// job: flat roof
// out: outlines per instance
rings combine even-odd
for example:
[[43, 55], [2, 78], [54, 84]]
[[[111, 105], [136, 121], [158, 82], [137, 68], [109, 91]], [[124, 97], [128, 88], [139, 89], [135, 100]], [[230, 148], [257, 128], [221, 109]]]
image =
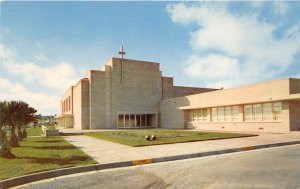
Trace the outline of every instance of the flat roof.
[[195, 109], [204, 108], [213, 107], [228, 106], [244, 104], [262, 103], [271, 102], [283, 101], [292, 100], [300, 100], [300, 94], [293, 94], [285, 96], [284, 96], [272, 98], [264, 98], [260, 100], [256, 101], [250, 101], [252, 100], [246, 101], [242, 101], [232, 104], [234, 103], [226, 103], [226, 102], [222, 104], [214, 104], [202, 106], [200, 105], [191, 106], [187, 106], [179, 107], [179, 109], [184, 110]]

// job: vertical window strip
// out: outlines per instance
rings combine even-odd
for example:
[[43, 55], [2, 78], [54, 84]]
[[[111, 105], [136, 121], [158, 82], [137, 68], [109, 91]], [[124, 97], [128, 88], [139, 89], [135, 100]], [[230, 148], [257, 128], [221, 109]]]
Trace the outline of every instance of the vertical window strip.
[[263, 121], [272, 121], [273, 117], [272, 116], [272, 103], [264, 103], [263, 106]]
[[252, 108], [253, 106], [253, 120], [256, 121], [262, 121], [262, 105], [260, 104], [253, 104]]
[[273, 122], [274, 121], [276, 121], [281, 120], [282, 108], [282, 103], [280, 102], [276, 102], [272, 104]]
[[232, 109], [231, 111], [232, 107], [231, 106], [227, 106], [226, 108], [225, 106], [225, 115], [224, 120], [227, 121], [232, 121], [232, 112], [231, 114]]
[[217, 110], [218, 111], [217, 114], [217, 120], [220, 121], [224, 121], [224, 107], [218, 107]]
[[232, 121], [238, 121], [239, 119], [238, 120], [239, 111], [239, 107], [237, 106], [233, 106], [232, 109]]
[[244, 105], [244, 121], [252, 121], [252, 105]]
[[212, 108], [212, 120], [213, 122], [217, 121], [217, 108]]

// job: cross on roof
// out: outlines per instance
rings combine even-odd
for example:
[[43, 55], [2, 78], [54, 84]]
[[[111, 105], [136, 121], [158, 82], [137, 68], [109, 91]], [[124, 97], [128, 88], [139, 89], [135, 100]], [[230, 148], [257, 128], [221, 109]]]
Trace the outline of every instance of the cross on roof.
[[118, 53], [119, 55], [120, 53], [120, 56], [123, 60], [123, 55], [127, 53], [123, 50], [123, 44], [120, 48], [120, 49]]

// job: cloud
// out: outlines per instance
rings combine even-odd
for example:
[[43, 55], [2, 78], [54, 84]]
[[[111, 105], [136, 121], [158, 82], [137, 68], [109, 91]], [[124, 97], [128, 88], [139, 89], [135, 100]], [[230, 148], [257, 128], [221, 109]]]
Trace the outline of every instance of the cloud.
[[286, 29], [286, 33], [280, 38], [274, 36], [274, 32], [279, 26], [270, 22], [258, 19], [258, 14], [245, 12], [237, 13], [230, 12], [226, 4], [222, 3], [199, 3], [188, 6], [182, 2], [178, 4], [167, 5], [167, 9], [173, 22], [185, 25], [192, 23], [196, 23], [199, 28], [195, 31], [191, 32], [191, 38], [190, 43], [193, 50], [193, 53], [185, 64], [185, 71], [188, 76], [202, 79], [206, 79], [207, 83], [222, 83], [224, 80], [224, 85], [229, 86], [269, 79], [284, 71], [293, 63], [295, 55], [300, 52], [300, 38], [299, 27], [292, 26]]
[[43, 94], [45, 93], [38, 93], [32, 92], [24, 88], [21, 84], [17, 82], [13, 83], [6, 79], [0, 76], [0, 100], [21, 100], [27, 102], [31, 106], [38, 110], [39, 113], [42, 113], [46, 115], [52, 114], [53, 116], [53, 113], [58, 112], [59, 108], [59, 102], [60, 98], [58, 96]]
[[[0, 44], [0, 57], [1, 59], [0, 66], [2, 66], [6, 72], [10, 73], [10, 74], [23, 77], [24, 81], [42, 85], [43, 86], [61, 90], [65, 90], [67, 86], [73, 85], [79, 78], [77, 73], [75, 69], [70, 64], [62, 62], [54, 64], [50, 66], [41, 66], [37, 64], [30, 62], [21, 61], [9, 50], [3, 45]], [[40, 59], [47, 58], [45, 57], [37, 57]]]
[[[75, 84], [79, 77], [75, 69], [69, 64], [63, 62], [54, 64], [50, 66], [45, 65], [41, 66], [35, 63], [31, 62], [22, 61], [17, 57], [16, 53], [7, 48], [2, 44], [0, 42], [0, 74], [5, 72], [5, 75], [9, 76], [10, 79], [0, 76], [0, 100], [21, 100], [26, 102], [38, 110], [39, 113], [45, 114], [49, 114], [58, 113], [59, 109], [60, 96], [51, 95], [46, 92], [50, 91], [55, 91], [60, 95], [70, 86]], [[25, 86], [33, 86], [35, 87], [34, 91], [29, 89], [30, 88]], [[19, 78], [15, 76], [20, 76]]]
[[48, 60], [48, 58], [42, 53], [38, 54], [40, 55], [35, 56], [35, 59], [40, 62], [43, 62]]
[[274, 12], [281, 15], [282, 15], [286, 13], [289, 7], [287, 3], [283, 1], [275, 1], [273, 2]]
[[191, 56], [187, 62], [187, 65], [185, 70], [187, 74], [191, 76], [196, 77], [211, 79], [219, 78], [221, 79], [231, 77], [231, 72], [233, 72], [238, 73], [240, 69], [239, 68], [238, 60], [229, 57], [216, 54], [209, 54], [209, 55], [202, 57], [197, 56], [195, 55]]

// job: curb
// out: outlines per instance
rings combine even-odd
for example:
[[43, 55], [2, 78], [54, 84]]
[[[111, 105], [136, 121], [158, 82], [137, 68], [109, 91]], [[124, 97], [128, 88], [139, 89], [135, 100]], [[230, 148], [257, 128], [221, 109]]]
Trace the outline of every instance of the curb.
[[0, 189], [4, 189], [37, 181], [56, 177], [85, 172], [114, 168], [125, 167], [147, 164], [163, 162], [178, 160], [193, 158], [225, 154], [230, 153], [246, 151], [275, 147], [286, 146], [291, 145], [300, 144], [300, 141], [292, 141], [290, 142], [286, 142], [269, 144], [253, 146], [249, 146], [229, 149], [204, 152], [197, 153], [172, 156], [155, 158], [130, 161], [102, 164], [96, 164], [84, 166], [60, 169], [42, 172], [30, 174], [25, 176], [22, 176], [4, 180], [0, 182]]

